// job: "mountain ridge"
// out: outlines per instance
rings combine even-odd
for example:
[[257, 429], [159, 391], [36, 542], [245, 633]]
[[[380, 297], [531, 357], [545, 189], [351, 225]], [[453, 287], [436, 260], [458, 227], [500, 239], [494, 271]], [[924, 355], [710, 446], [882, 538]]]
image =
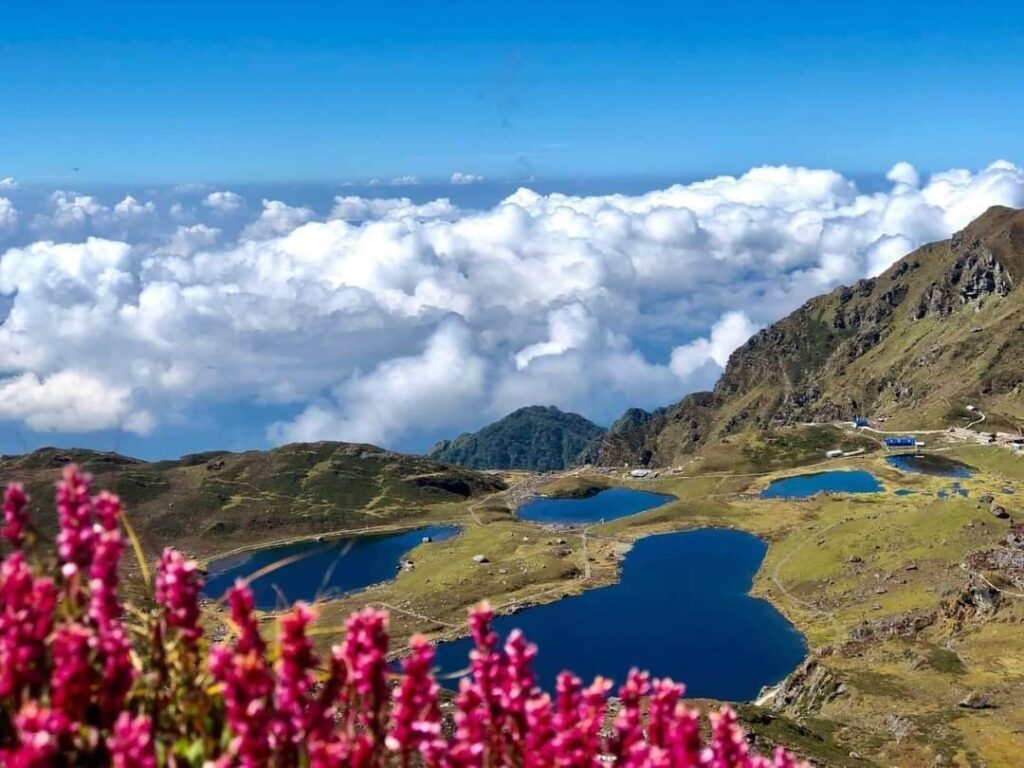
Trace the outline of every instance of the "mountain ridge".
[[1015, 427], [1024, 416], [1024, 291], [1024, 210], [995, 206], [947, 240], [930, 243], [907, 254], [879, 275], [810, 299], [792, 313], [758, 332], [732, 353], [713, 391], [689, 394], [636, 428], [605, 436], [589, 457], [597, 464], [637, 463], [662, 466], [674, 463], [713, 440], [748, 430], [761, 431], [787, 425], [878, 415], [890, 418], [895, 428], [941, 428], [962, 414], [968, 402], [984, 403], [994, 423]]
[[372, 445], [324, 441], [315, 443], [294, 443], [264, 451], [211, 451], [168, 460], [150, 462], [113, 453], [80, 449], [42, 448], [27, 454], [0, 456], [0, 478], [24, 483], [42, 514], [36, 519], [44, 538], [56, 531], [56, 520], [45, 504], [63, 467], [73, 462], [97, 477], [97, 485], [118, 494], [127, 503], [128, 514], [147, 551], [156, 552], [170, 542], [200, 554], [254, 542], [341, 530], [393, 525], [413, 525], [429, 510], [460, 504], [468, 499], [505, 490], [506, 484], [499, 477], [441, 463], [422, 456], [395, 453]]

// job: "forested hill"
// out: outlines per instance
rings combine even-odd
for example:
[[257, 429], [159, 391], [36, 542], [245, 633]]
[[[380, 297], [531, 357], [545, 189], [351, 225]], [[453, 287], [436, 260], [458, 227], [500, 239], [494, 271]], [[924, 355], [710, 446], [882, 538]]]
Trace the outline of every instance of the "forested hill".
[[526, 469], [539, 471], [558, 470], [576, 463], [581, 453], [597, 438], [604, 434], [604, 429], [578, 414], [564, 412], [553, 406], [531, 406], [520, 409], [474, 433], [465, 433], [452, 440], [443, 441], [434, 446], [428, 455], [435, 460], [480, 469]]

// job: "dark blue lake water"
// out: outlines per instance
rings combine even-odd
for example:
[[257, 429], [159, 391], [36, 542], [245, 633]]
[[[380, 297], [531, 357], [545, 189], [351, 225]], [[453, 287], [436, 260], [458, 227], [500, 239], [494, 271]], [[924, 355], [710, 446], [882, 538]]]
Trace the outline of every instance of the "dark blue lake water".
[[[668, 676], [687, 685], [687, 696], [746, 701], [756, 696], [762, 686], [778, 682], [806, 656], [806, 645], [801, 635], [770, 603], [747, 594], [768, 547], [759, 538], [735, 530], [707, 529], [654, 536], [638, 541], [625, 558], [621, 582], [553, 603], [529, 608], [517, 614], [498, 618], [493, 627], [504, 636], [518, 626], [540, 649], [534, 666], [542, 685], [552, 688], [557, 674], [568, 667], [587, 683], [598, 673], [620, 683], [632, 665], [648, 670], [655, 676]], [[472, 641], [463, 639], [438, 646], [437, 665], [447, 674], [465, 668]], [[447, 680], [446, 687], [455, 687], [455, 680]]]
[[890, 465], [902, 471], [936, 476], [960, 478], [966, 478], [971, 477], [973, 468], [958, 461], [933, 454], [913, 454], [907, 453], [888, 456], [886, 460]]
[[219, 598], [239, 578], [243, 578], [270, 564], [298, 555], [303, 557], [251, 582], [257, 607], [266, 610], [287, 606], [297, 600], [310, 601], [325, 597], [346, 594], [394, 577], [402, 556], [418, 545], [428, 536], [435, 541], [442, 541], [455, 535], [459, 529], [452, 526], [436, 526], [393, 534], [358, 536], [327, 540], [322, 542], [308, 541], [244, 553], [211, 562], [204, 590], [206, 597]]
[[590, 497], [574, 499], [537, 498], [520, 507], [517, 513], [520, 518], [541, 522], [570, 524], [593, 523], [628, 516], [660, 506], [674, 500], [675, 496], [622, 488], [610, 488]]
[[764, 498], [800, 498], [809, 497], [821, 492], [842, 493], [867, 493], [880, 492], [883, 488], [872, 474], [864, 470], [833, 470], [817, 473], [787, 477], [773, 482], [760, 494]]

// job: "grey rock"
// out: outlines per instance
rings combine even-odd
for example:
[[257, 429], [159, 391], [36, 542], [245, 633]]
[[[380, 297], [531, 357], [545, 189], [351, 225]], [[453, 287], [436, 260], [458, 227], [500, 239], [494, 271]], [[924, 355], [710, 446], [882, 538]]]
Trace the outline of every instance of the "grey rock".
[[986, 709], [992, 706], [989, 700], [982, 694], [976, 691], [972, 691], [959, 702], [958, 706], [962, 708], [976, 710]]

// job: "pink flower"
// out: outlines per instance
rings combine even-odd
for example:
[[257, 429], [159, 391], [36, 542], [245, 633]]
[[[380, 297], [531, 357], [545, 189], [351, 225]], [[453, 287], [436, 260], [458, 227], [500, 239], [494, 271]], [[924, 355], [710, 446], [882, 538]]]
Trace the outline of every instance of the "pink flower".
[[136, 674], [131, 657], [131, 643], [122, 624], [115, 621], [104, 627], [92, 638], [92, 648], [101, 668], [101, 678], [98, 684], [99, 690], [95, 697], [104, 723], [108, 724], [113, 722], [122, 709], [135, 680]]
[[43, 663], [47, 640], [52, 630], [54, 613], [57, 603], [57, 590], [53, 581], [47, 578], [36, 578], [21, 551], [16, 551], [0, 564], [0, 699], [11, 695], [16, 700], [28, 688], [36, 687], [45, 680], [46, 674]]
[[735, 713], [732, 709], [726, 706], [718, 712], [711, 715], [712, 732], [710, 745], [705, 751], [704, 761], [707, 768], [735, 768], [739, 766], [745, 767], [749, 758], [749, 748], [742, 731], [738, 726]]
[[165, 620], [168, 626], [177, 628], [188, 642], [194, 642], [203, 634], [199, 622], [200, 614], [199, 599], [203, 584], [195, 560], [188, 560], [177, 550], [168, 548], [163, 551], [158, 564], [155, 586], [155, 600], [163, 608]]
[[232, 732], [231, 751], [241, 765], [254, 768], [267, 765], [272, 751], [271, 744], [273, 711], [274, 676], [264, 656], [265, 645], [258, 631], [251, 591], [240, 583], [229, 591], [232, 620], [238, 633], [234, 648], [220, 644], [210, 650], [210, 671], [221, 684], [228, 724]]
[[280, 653], [275, 668], [277, 683], [275, 706], [277, 717], [276, 739], [282, 744], [294, 744], [311, 730], [317, 730], [310, 720], [312, 714], [310, 696], [313, 684], [313, 672], [319, 661], [313, 653], [312, 644], [306, 634], [306, 630], [315, 615], [308, 605], [300, 602], [279, 620]]
[[14, 483], [7, 487], [4, 497], [3, 506], [4, 524], [0, 534], [16, 547], [20, 547], [23, 543], [25, 530], [28, 524], [28, 518], [26, 512], [28, 499], [21, 485]]
[[244, 654], [254, 651], [261, 655], [265, 652], [265, 643], [259, 632], [253, 595], [250, 589], [243, 581], [239, 580], [227, 593], [231, 619], [238, 636], [235, 649], [237, 653]]
[[57, 485], [57, 502], [58, 520], [60, 529], [57, 536], [58, 553], [62, 562], [66, 565], [65, 575], [70, 576], [79, 571], [87, 571], [92, 559], [94, 532], [92, 526], [92, 507], [89, 497], [91, 479], [89, 475], [81, 473], [76, 465], [70, 464], [63, 469], [62, 479]]
[[336, 651], [339, 659], [347, 666], [347, 681], [359, 698], [360, 720], [363, 725], [378, 731], [381, 723], [383, 706], [388, 699], [387, 670], [387, 656], [389, 641], [387, 630], [388, 618], [385, 612], [367, 608], [351, 615], [346, 623], [346, 636], [344, 642]]
[[51, 768], [60, 752], [71, 731], [71, 724], [62, 713], [41, 706], [35, 702], [27, 702], [14, 717], [14, 723], [17, 734], [17, 746], [9, 750], [0, 749], [0, 764], [12, 768]]
[[92, 629], [77, 623], [59, 625], [54, 635], [52, 643], [53, 664], [50, 685], [54, 707], [72, 720], [81, 720], [90, 704], [92, 696], [92, 687], [95, 674], [91, 664], [91, 646], [94, 642]]
[[118, 529], [104, 529], [97, 527], [93, 540], [93, 555], [89, 570], [89, 598], [88, 611], [89, 619], [98, 627], [105, 627], [119, 618], [121, 614], [121, 605], [117, 594], [118, 580], [118, 566], [126, 545]]
[[411, 654], [402, 663], [404, 675], [394, 697], [391, 727], [385, 743], [389, 750], [402, 754], [403, 764], [407, 764], [413, 751], [420, 752], [428, 764], [434, 764], [444, 750], [444, 743], [441, 737], [441, 717], [438, 701], [438, 686], [430, 674], [434, 656], [434, 649], [424, 637], [416, 635], [410, 641]]
[[108, 742], [113, 768], [157, 768], [152, 721], [145, 714], [133, 718], [128, 712], [122, 712], [114, 725], [113, 734]]

